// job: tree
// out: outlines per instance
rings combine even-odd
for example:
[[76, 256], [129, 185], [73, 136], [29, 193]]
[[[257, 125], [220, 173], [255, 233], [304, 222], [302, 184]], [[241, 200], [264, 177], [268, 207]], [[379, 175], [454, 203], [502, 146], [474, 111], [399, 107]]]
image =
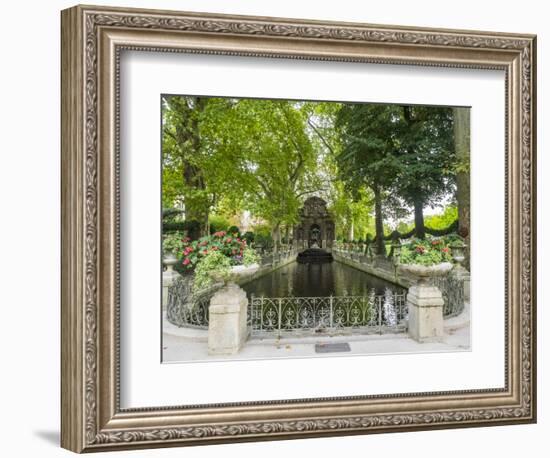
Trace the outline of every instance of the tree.
[[392, 187], [396, 174], [396, 166], [393, 153], [395, 148], [395, 125], [399, 119], [399, 107], [391, 105], [359, 104], [344, 104], [337, 115], [336, 126], [340, 131], [342, 146], [342, 153], [337, 156], [340, 177], [346, 186], [355, 196], [365, 185], [373, 191], [375, 215], [376, 249], [378, 254], [385, 254], [383, 214], [383, 194]]
[[198, 221], [201, 235], [206, 235], [208, 224], [208, 211], [210, 204], [203, 172], [200, 166], [200, 153], [201, 143], [200, 126], [203, 113], [208, 103], [208, 99], [197, 97], [189, 97], [169, 96], [163, 98], [163, 203], [172, 204], [176, 201], [181, 200], [185, 207], [185, 221]]
[[442, 213], [429, 216], [425, 217], [425, 225], [429, 228], [438, 230], [445, 229], [455, 223], [458, 217], [458, 213], [456, 205], [450, 205], [445, 207]]
[[355, 200], [346, 189], [344, 183], [340, 181], [336, 181], [333, 185], [333, 191], [331, 194], [331, 202], [330, 211], [334, 218], [338, 223], [336, 226], [336, 235], [347, 240], [364, 239], [372, 223], [372, 206], [373, 198], [372, 194], [368, 188], [364, 187], [357, 192], [357, 199]]
[[297, 222], [298, 212], [304, 196], [319, 189], [320, 181], [315, 169], [315, 152], [311, 141], [306, 131], [307, 114], [302, 104], [288, 101], [243, 99], [232, 101], [231, 113], [217, 119], [215, 123], [210, 122], [204, 132], [204, 146], [211, 161], [203, 165], [209, 172], [210, 183], [237, 201], [239, 206], [264, 219], [271, 224], [273, 238], [276, 246], [281, 242], [281, 226], [289, 227]]
[[453, 108], [454, 120], [454, 144], [457, 156], [456, 175], [458, 214], [459, 227], [458, 230], [459, 234], [466, 239], [467, 244], [466, 255], [466, 264], [469, 265], [469, 246], [470, 224], [470, 108]]
[[436, 205], [446, 196], [454, 191], [455, 183], [454, 169], [456, 160], [456, 156], [453, 141], [453, 114], [451, 108], [437, 107], [402, 106], [398, 122], [394, 124], [395, 128], [394, 160], [392, 164], [396, 167], [397, 174], [392, 186], [397, 195], [401, 197], [405, 203], [413, 207], [416, 236], [420, 238], [425, 238], [425, 231], [423, 210], [426, 205]]

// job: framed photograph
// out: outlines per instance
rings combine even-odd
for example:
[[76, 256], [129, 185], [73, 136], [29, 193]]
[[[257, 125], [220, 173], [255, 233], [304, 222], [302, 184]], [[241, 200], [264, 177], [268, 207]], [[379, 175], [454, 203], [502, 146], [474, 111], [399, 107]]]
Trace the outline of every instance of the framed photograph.
[[62, 11], [62, 447], [78, 452], [525, 423], [536, 422], [536, 122], [536, 36], [530, 35], [84, 6]]

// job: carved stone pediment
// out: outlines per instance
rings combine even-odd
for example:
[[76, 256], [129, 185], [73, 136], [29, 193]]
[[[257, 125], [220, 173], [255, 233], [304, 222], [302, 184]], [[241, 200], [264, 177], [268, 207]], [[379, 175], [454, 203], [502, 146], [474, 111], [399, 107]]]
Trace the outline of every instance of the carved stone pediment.
[[304, 204], [300, 212], [300, 216], [303, 218], [312, 218], [317, 219], [330, 217], [330, 216], [326, 207], [327, 205], [325, 201], [317, 196], [314, 196], [307, 199]]

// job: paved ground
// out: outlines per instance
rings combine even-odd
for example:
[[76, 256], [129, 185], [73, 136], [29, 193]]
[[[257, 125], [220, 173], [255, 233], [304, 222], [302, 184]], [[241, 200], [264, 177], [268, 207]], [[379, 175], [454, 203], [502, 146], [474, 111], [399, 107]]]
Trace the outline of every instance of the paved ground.
[[[316, 336], [297, 338], [290, 337], [281, 339], [250, 339], [239, 354], [230, 356], [209, 356], [207, 350], [207, 336], [206, 331], [186, 331], [184, 336], [180, 328], [176, 328], [164, 320], [163, 347], [163, 362], [207, 361], [257, 359], [319, 357], [342, 355], [387, 354], [466, 351], [470, 351], [470, 339], [469, 310], [465, 310], [465, 315], [446, 321], [446, 334], [441, 342], [419, 343], [411, 339], [405, 334], [391, 334], [363, 336], [359, 335], [337, 336]], [[315, 344], [325, 345], [340, 342], [345, 342], [349, 344], [351, 352], [337, 352], [319, 353], [315, 351]]]

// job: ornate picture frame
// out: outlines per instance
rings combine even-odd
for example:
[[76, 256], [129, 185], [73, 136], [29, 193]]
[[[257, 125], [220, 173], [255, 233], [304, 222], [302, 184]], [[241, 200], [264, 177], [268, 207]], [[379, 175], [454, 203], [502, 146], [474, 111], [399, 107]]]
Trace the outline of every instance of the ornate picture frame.
[[[527, 423], [536, 422], [536, 36], [529, 35], [373, 25], [86, 6], [78, 6], [62, 11], [62, 254], [62, 349], [62, 403], [61, 446], [76, 452], [83, 452], [245, 441]], [[347, 396], [340, 398], [307, 398], [295, 400], [128, 409], [120, 408], [119, 293], [119, 139], [120, 53], [124, 50], [151, 52], [175, 52], [297, 59], [496, 70], [505, 71], [506, 220], [505, 225], [505, 388], [448, 392], [402, 393], [377, 396]]]

